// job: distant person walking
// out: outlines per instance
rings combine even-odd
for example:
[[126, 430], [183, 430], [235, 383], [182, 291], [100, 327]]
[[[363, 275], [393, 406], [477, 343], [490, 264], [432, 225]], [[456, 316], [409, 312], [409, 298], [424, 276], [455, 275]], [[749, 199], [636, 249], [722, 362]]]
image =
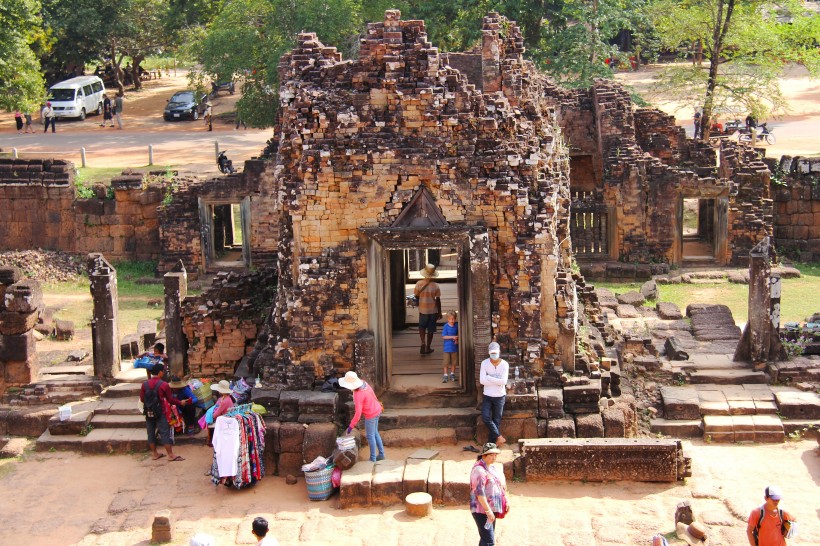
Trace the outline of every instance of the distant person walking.
[[124, 103], [124, 98], [122, 92], [118, 92], [114, 101], [114, 115], [116, 118], [118, 126], [118, 129], [123, 129], [122, 119], [122, 115]]
[[162, 364], [156, 364], [151, 370], [151, 378], [142, 384], [139, 397], [144, 406], [143, 412], [145, 417], [148, 443], [154, 461], [166, 456], [157, 450], [157, 444], [156, 435], [159, 434], [160, 442], [165, 448], [168, 458], [172, 462], [186, 460], [182, 457], [173, 453], [173, 440], [171, 431], [164, 408], [164, 401], [170, 405], [183, 406], [188, 402], [179, 400], [174, 397], [168, 384], [162, 379], [165, 370]]
[[44, 133], [48, 132], [49, 125], [51, 125], [52, 134], [56, 132], [56, 117], [50, 102], [47, 102], [46, 105], [41, 112], [41, 114], [44, 124]]
[[106, 121], [110, 122], [110, 127], [114, 127], [113, 119], [112, 106], [112, 102], [109, 96], [105, 93], [103, 103], [103, 121], [100, 125], [101, 127], [105, 127]]
[[696, 110], [694, 114], [693, 120], [694, 126], [694, 132], [693, 139], [697, 139], [699, 137], [701, 128], [700, 125], [702, 115], [701, 112]]
[[17, 133], [18, 134], [22, 134], [23, 124], [23, 119], [22, 114], [19, 110], [15, 110], [14, 115], [16, 125]]
[[210, 101], [206, 99], [204, 115], [205, 122], [208, 128], [207, 130], [212, 132], [212, 124], [213, 110], [212, 105]]
[[24, 133], [35, 133], [35, 131], [33, 127], [32, 117], [30, 112], [26, 112], [24, 113], [25, 123], [25, 128]]
[[246, 123], [243, 118], [239, 117], [239, 115], [237, 114], [235, 130], [239, 130], [240, 123], [246, 131], [248, 127]]

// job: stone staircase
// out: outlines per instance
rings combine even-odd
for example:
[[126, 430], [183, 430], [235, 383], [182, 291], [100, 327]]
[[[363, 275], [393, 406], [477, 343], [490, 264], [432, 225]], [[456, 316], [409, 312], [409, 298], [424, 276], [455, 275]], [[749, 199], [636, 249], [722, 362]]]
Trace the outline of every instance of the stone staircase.
[[[102, 453], [106, 454], [145, 451], [148, 447], [144, 418], [139, 409], [139, 392], [142, 382], [146, 380], [145, 370], [138, 369], [123, 371], [117, 378], [118, 382], [104, 390], [97, 399], [69, 403], [72, 409], [71, 418], [61, 421], [59, 414], [55, 414], [49, 421], [47, 430], [37, 439], [36, 451], [62, 450], [86, 453]], [[206, 442], [206, 431], [194, 436], [175, 435], [175, 445], [202, 443]]]
[[[476, 428], [480, 413], [475, 407], [474, 397], [455, 392], [442, 394], [438, 393], [422, 395], [400, 392], [386, 392], [380, 397], [385, 409], [379, 421], [380, 436], [387, 447], [422, 447], [438, 445], [453, 445], [463, 441], [472, 441], [476, 434]], [[348, 414], [353, 415], [352, 402], [347, 402]]]
[[795, 388], [752, 383], [743, 385], [723, 384], [702, 384], [661, 387], [665, 418], [652, 419], [651, 432], [679, 438], [701, 437], [707, 441], [723, 443], [745, 442], [776, 443], [785, 441], [787, 435], [806, 428], [817, 429], [820, 424], [820, 396], [813, 392], [805, 392]]

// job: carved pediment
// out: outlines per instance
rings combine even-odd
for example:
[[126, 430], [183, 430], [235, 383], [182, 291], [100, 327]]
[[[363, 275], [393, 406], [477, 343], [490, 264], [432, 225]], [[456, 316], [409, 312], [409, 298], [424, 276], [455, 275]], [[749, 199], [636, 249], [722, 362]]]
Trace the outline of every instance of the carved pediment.
[[390, 227], [413, 227], [417, 228], [428, 227], [446, 227], [449, 225], [431, 193], [425, 186], [421, 186], [414, 196], [405, 206], [402, 211]]

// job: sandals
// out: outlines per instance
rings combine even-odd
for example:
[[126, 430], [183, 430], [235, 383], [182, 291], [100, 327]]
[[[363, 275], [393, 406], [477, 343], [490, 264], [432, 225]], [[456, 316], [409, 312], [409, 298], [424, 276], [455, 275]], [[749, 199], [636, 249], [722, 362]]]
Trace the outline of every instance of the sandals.
[[156, 461], [166, 456], [165, 455], [164, 453], [159, 453], [158, 456], [154, 457], [151, 458], [155, 461]]
[[463, 451], [477, 453], [481, 452], [477, 449], [477, 448], [472, 445], [468, 445], [468, 446], [463, 447]]
[[169, 459], [170, 462], [174, 462], [183, 461], [186, 459], [179, 455], [178, 455], [173, 458]]

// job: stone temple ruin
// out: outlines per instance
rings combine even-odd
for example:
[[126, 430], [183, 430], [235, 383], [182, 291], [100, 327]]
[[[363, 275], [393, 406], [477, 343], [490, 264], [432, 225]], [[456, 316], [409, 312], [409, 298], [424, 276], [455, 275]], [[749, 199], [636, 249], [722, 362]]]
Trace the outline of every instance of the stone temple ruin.
[[[584, 278], [643, 279], [685, 265], [747, 265], [751, 250], [769, 236], [779, 245], [794, 243], [803, 256], [818, 256], [820, 197], [811, 192], [806, 230], [788, 229], [799, 210], [783, 204], [794, 198], [784, 190], [772, 191], [772, 169], [751, 149], [726, 141], [716, 148], [689, 140], [671, 117], [656, 110], [635, 109], [627, 93], [616, 83], [600, 80], [588, 89], [568, 90], [557, 87], [524, 58], [519, 27], [493, 12], [483, 19], [481, 43], [468, 53], [443, 53], [428, 42], [423, 21], [404, 21], [390, 9], [382, 22], [369, 24], [356, 59], [347, 60], [311, 33], [299, 34], [297, 47], [279, 61], [281, 107], [274, 134], [262, 157], [245, 163], [245, 172], [204, 181], [126, 173], [112, 181], [113, 197], [99, 188], [94, 199], [74, 198], [70, 171], [57, 162], [0, 162], [0, 203], [43, 198], [54, 211], [41, 222], [64, 221], [62, 231], [35, 228], [22, 213], [0, 225], [0, 238], [8, 248], [42, 245], [77, 252], [102, 252], [109, 261], [153, 257], [166, 277], [166, 313], [174, 331], [167, 333], [173, 369], [199, 376], [260, 378], [265, 387], [254, 389], [254, 398], [269, 407], [274, 455], [280, 473], [292, 473], [327, 439], [350, 410], [350, 393], [318, 392], [326, 377], [354, 370], [381, 391], [388, 411], [383, 420], [385, 443], [482, 440], [486, 433], [475, 409], [480, 397], [478, 371], [490, 341], [498, 341], [517, 376], [510, 386], [503, 427], [508, 440], [528, 439], [523, 446], [532, 461], [551, 456], [568, 467], [583, 468], [595, 443], [577, 449], [539, 443], [538, 438], [626, 438], [638, 435], [635, 398], [621, 395], [622, 354], [652, 353], [647, 340], [637, 337], [620, 343], [608, 323], [606, 308]], [[414, 311], [404, 300], [427, 262], [437, 263], [445, 308], [458, 310], [460, 332], [458, 382], [440, 384], [440, 353], [419, 357]], [[650, 475], [661, 481], [681, 479], [689, 470], [678, 441], [612, 442], [607, 459], [638, 461], [633, 469], [609, 469], [624, 480]], [[223, 270], [203, 295], [185, 298], [186, 278]], [[549, 477], [549, 468], [533, 462], [525, 469], [530, 477]], [[401, 413], [408, 408], [428, 408], [424, 418]], [[787, 175], [807, 160], [788, 158]], [[407, 432], [412, 427], [427, 428], [425, 439]], [[684, 221], [685, 214], [695, 214], [694, 227]], [[599, 466], [586, 475], [603, 476]]]

